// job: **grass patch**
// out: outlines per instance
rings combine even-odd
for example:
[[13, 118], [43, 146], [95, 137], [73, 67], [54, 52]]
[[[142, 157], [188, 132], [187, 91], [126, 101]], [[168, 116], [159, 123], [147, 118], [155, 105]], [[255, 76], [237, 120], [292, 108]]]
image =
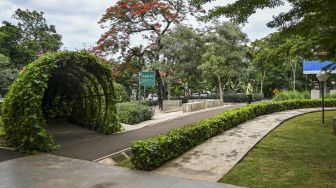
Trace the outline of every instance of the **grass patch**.
[[123, 167], [131, 169], [135, 169], [134, 165], [131, 163], [130, 159], [126, 159], [128, 160], [121, 161], [121, 162], [117, 164], [117, 166]]
[[326, 121], [325, 126], [321, 122], [321, 112], [310, 113], [295, 118], [284, 123], [273, 131], [258, 144], [255, 147], [248, 155], [220, 180], [220, 182], [250, 187], [322, 187], [336, 187], [336, 136], [332, 134], [333, 117], [336, 115], [334, 111], [329, 111], [325, 113]]
[[306, 91], [301, 92], [295, 91], [283, 91], [275, 95], [273, 99], [271, 100], [276, 101], [282, 101], [291, 100], [306, 99], [310, 99], [310, 93]]

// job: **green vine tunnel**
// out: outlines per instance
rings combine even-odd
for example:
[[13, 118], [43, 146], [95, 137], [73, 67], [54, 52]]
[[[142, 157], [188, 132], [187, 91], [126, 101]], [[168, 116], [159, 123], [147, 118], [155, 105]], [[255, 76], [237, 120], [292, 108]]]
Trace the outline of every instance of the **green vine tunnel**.
[[45, 130], [46, 124], [46, 119], [57, 117], [67, 117], [69, 121], [79, 125], [99, 132], [105, 134], [111, 134], [120, 131], [121, 126], [116, 115], [115, 99], [113, 86], [112, 71], [110, 65], [103, 60], [89, 53], [90, 52], [60, 52], [46, 55], [28, 65], [26, 69], [20, 74], [18, 79], [14, 82], [4, 100], [3, 113], [4, 128], [8, 142], [12, 144], [18, 149], [24, 152], [43, 151], [49, 151], [57, 148], [52, 135]]

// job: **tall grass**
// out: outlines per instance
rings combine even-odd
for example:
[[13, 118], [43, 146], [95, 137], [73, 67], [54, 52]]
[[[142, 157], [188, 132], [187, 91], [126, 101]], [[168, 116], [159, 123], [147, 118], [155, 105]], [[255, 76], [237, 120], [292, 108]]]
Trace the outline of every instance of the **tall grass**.
[[[306, 91], [302, 92], [294, 91], [283, 91], [278, 94], [277, 94], [273, 97], [273, 101], [283, 101], [287, 100], [304, 99], [310, 99], [310, 93]], [[335, 97], [336, 99], [336, 96]]]
[[328, 94], [324, 97], [327, 99], [336, 99], [336, 94]]

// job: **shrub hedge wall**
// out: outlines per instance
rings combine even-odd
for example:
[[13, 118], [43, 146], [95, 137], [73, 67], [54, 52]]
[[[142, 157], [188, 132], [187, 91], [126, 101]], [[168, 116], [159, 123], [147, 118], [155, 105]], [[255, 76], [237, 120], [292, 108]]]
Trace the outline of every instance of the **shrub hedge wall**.
[[118, 103], [126, 102], [130, 101], [130, 98], [127, 92], [126, 91], [125, 87], [123, 85], [116, 82], [113, 82], [114, 89], [115, 93], [116, 101]]
[[[116, 113], [116, 108], [111, 66], [105, 60], [85, 51], [78, 52], [61, 52], [46, 54], [24, 68], [18, 77], [11, 86], [9, 91], [5, 97], [2, 105], [2, 115], [3, 125], [6, 141], [20, 151], [27, 153], [33, 153], [39, 151], [50, 151], [59, 148], [59, 145], [55, 143], [53, 136], [45, 130], [46, 124], [46, 118], [49, 118], [46, 109], [55, 108], [55, 104], [51, 102], [62, 98], [66, 101], [73, 102], [70, 115], [68, 120], [82, 126], [104, 134], [111, 134], [121, 130], [121, 126]], [[67, 109], [67, 106], [60, 105], [59, 108]], [[58, 113], [57, 109], [51, 111]]]
[[[317, 100], [290, 100], [292, 101], [272, 102], [267, 102], [249, 105], [239, 108], [225, 111], [215, 116], [186, 126], [182, 128], [175, 129], [168, 133], [164, 134], [144, 140], [137, 141], [130, 146], [133, 154], [131, 161], [135, 168], [143, 170], [151, 170], [158, 167], [167, 162], [177, 157], [210, 138], [220, 134], [229, 129], [254, 118], [263, 115], [280, 111], [303, 108], [321, 107], [321, 101]], [[336, 100], [325, 100], [325, 107], [336, 107]]]

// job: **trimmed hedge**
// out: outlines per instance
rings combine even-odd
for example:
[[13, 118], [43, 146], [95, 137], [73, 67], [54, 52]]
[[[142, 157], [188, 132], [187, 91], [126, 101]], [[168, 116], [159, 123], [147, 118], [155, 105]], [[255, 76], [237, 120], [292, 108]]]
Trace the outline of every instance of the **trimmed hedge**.
[[135, 124], [148, 120], [152, 119], [153, 113], [153, 112], [150, 106], [143, 105], [142, 103], [136, 102], [126, 102], [122, 103], [118, 103], [117, 106], [117, 113], [122, 123], [131, 124], [131, 125]]
[[[292, 101], [274, 102], [267, 102], [249, 105], [239, 108], [225, 111], [213, 117], [186, 126], [181, 128], [175, 129], [168, 133], [164, 134], [144, 140], [137, 141], [130, 146], [133, 154], [131, 161], [135, 168], [143, 170], [152, 170], [175, 158], [212, 137], [216, 136], [233, 127], [259, 116], [280, 111], [302, 108], [321, 107], [321, 101], [317, 100], [290, 100]], [[325, 100], [325, 107], [332, 107], [336, 106], [336, 100]]]

